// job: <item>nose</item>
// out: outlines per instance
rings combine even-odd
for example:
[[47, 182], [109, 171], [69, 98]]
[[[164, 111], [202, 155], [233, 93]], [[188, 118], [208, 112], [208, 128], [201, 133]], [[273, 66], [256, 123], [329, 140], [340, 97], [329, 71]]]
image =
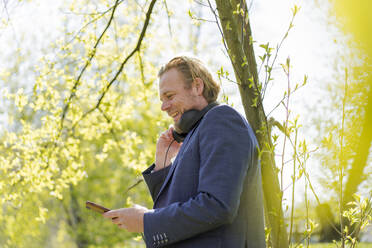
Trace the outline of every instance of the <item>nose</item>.
[[161, 106], [161, 110], [163, 111], [167, 111], [169, 109], [170, 105], [171, 104], [167, 101], [163, 101]]

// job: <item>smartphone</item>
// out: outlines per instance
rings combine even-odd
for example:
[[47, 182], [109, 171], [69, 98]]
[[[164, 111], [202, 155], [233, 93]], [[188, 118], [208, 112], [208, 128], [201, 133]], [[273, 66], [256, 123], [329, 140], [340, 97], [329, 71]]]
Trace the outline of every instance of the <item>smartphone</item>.
[[111, 210], [95, 203], [88, 201], [86, 201], [86, 208], [87, 208], [102, 214], [109, 211]]

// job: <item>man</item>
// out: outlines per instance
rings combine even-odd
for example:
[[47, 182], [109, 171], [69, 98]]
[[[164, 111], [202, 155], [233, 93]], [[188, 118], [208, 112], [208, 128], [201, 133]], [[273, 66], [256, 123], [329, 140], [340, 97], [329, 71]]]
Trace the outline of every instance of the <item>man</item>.
[[160, 136], [157, 143], [155, 163], [142, 173], [154, 201], [154, 210], [149, 210], [140, 206], [109, 211], [103, 215], [120, 227], [135, 232], [143, 232], [147, 247], [189, 247], [214, 248], [218, 247], [237, 248], [251, 247], [258, 248], [265, 247], [265, 240], [260, 166], [258, 160], [256, 138], [246, 119], [229, 106], [213, 104], [217, 98], [219, 87], [205, 67], [196, 59], [185, 57], [175, 57], [159, 71], [159, 92], [163, 110], [174, 120], [176, 130], [184, 116], [193, 111], [200, 115], [187, 134], [182, 144], [174, 142], [173, 127], [166, 131]]

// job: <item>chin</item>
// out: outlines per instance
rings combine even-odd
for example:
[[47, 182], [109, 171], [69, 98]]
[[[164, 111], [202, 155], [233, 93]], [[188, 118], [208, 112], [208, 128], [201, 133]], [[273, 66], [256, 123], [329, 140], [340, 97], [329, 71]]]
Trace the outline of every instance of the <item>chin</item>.
[[180, 121], [182, 114], [180, 114], [173, 119], [175, 124], [176, 124]]

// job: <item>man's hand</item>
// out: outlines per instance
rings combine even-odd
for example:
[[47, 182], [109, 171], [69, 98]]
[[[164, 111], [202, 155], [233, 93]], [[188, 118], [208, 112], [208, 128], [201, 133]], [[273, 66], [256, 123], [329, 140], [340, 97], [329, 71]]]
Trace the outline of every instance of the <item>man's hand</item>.
[[155, 166], [155, 170], [157, 170], [161, 169], [165, 166], [169, 166], [171, 162], [171, 159], [176, 156], [182, 144], [183, 143], [177, 143], [175, 140], [172, 144], [169, 149], [165, 163], [164, 163], [166, 152], [170, 144], [174, 139], [172, 134], [173, 128], [174, 127], [170, 127], [169, 129], [161, 134], [157, 142], [156, 151]]
[[103, 214], [104, 218], [111, 219], [112, 223], [116, 224], [120, 228], [126, 229], [127, 231], [132, 232], [143, 232], [144, 230], [144, 222], [143, 224], [144, 213], [151, 211], [144, 207], [143, 206], [135, 205], [134, 207], [130, 208], [123, 208], [109, 211]]

